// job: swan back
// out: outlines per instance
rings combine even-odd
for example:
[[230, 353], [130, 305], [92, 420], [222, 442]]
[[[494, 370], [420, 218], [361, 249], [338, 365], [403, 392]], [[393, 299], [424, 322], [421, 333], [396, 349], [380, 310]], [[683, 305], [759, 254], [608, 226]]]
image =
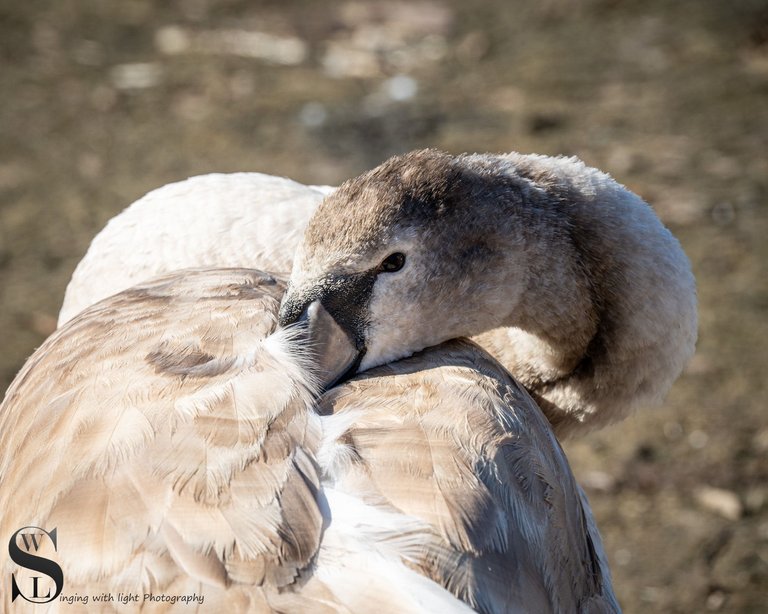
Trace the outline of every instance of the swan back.
[[275, 272], [290, 272], [294, 254], [308, 219], [329, 188], [325, 186], [305, 186], [285, 178], [256, 173], [205, 174], [167, 185], [150, 192], [112, 219], [93, 240], [87, 253], [78, 265], [67, 288], [59, 317], [60, 326], [89, 305], [147, 279], [179, 269], [198, 267], [228, 267], [249, 266]]

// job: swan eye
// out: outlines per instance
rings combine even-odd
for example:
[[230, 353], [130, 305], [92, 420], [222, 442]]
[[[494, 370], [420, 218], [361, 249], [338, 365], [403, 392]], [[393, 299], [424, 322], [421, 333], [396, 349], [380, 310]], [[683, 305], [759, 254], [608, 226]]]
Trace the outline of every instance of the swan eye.
[[381, 262], [380, 271], [389, 273], [399, 271], [404, 266], [405, 260], [405, 254], [397, 252], [390, 255]]

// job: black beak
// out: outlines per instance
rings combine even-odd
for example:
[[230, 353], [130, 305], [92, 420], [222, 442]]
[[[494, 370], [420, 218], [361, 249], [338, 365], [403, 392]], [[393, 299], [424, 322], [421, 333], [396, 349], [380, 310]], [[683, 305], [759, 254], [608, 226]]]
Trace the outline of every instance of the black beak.
[[290, 287], [283, 299], [278, 317], [280, 326], [287, 326], [298, 321], [312, 302], [319, 301], [327, 312], [346, 333], [358, 351], [365, 354], [365, 336], [368, 308], [377, 273], [373, 271], [346, 275], [329, 275], [308, 287], [295, 289]]
[[367, 323], [366, 317], [375, 278], [375, 272], [348, 275], [328, 276], [307, 288], [289, 288], [283, 299], [278, 317], [280, 327], [306, 322], [310, 341], [322, 380], [328, 387], [351, 376], [356, 372], [365, 353], [365, 330]]

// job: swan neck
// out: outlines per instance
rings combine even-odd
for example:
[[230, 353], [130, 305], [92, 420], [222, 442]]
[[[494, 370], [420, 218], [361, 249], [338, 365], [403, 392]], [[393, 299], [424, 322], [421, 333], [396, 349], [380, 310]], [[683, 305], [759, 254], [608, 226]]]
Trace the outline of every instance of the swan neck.
[[552, 218], [527, 225], [524, 247], [526, 275], [518, 289], [519, 295], [513, 309], [500, 324], [511, 329], [508, 334], [512, 338], [506, 353], [512, 355], [513, 363], [521, 365], [521, 372], [527, 374], [528, 384], [552, 381], [573, 371], [586, 354], [588, 346], [595, 336], [599, 320], [598, 307], [594, 299], [588, 275], [581, 265], [581, 258], [573, 239], [565, 229], [554, 224]]

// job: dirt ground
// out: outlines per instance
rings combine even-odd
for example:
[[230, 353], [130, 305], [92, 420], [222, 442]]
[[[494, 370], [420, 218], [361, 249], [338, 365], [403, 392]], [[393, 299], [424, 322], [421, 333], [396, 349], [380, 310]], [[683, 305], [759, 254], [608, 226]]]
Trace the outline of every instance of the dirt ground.
[[110, 217], [151, 188], [192, 175], [214, 171], [258, 170], [312, 183], [336, 183], [374, 165], [392, 154], [427, 145], [451, 151], [516, 151], [576, 155], [611, 174], [647, 199], [679, 238], [691, 259], [699, 286], [701, 328], [697, 354], [663, 406], [566, 446], [576, 474], [588, 491], [608, 550], [619, 598], [626, 612], [768, 612], [768, 439], [766, 368], [768, 291], [768, 4], [763, 0], [569, 0], [460, 2], [455, 0], [350, 3], [223, 0], [58, 0], [0, 1], [0, 391], [5, 388], [28, 355], [52, 329], [68, 278], [92, 237]]

